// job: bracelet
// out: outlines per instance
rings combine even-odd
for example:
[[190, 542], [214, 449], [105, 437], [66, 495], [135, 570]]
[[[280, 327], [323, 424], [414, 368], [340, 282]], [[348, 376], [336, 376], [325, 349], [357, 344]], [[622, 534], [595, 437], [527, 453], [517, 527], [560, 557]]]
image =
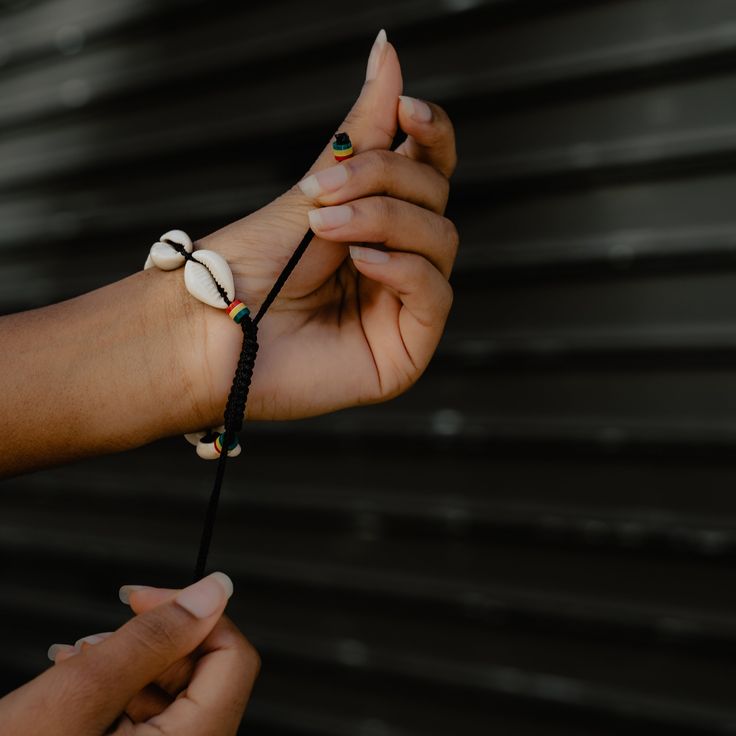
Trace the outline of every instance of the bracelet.
[[[243, 425], [248, 394], [258, 348], [257, 335], [259, 322], [275, 299], [291, 273], [303, 255], [315, 234], [309, 229], [282, 270], [254, 318], [247, 306], [235, 297], [234, 279], [228, 262], [217, 253], [205, 249], [194, 251], [192, 239], [183, 230], [169, 230], [151, 248], [144, 265], [144, 271], [154, 267], [164, 270], [175, 270], [183, 266], [185, 287], [197, 300], [223, 311], [243, 330], [243, 344], [226, 405], [223, 425], [184, 435], [187, 441], [196, 447], [197, 455], [204, 459], [219, 459], [215, 481], [205, 517], [194, 576], [195, 582], [204, 576], [227, 458], [239, 456], [242, 450], [238, 437]], [[332, 148], [333, 156], [338, 163], [354, 156], [353, 145], [347, 133], [336, 133]]]
[[[175, 270], [183, 266], [185, 286], [189, 293], [203, 303], [225, 311], [231, 319], [239, 325], [250, 314], [250, 310], [239, 300], [234, 298], [234, 277], [227, 261], [215, 251], [198, 250], [194, 256], [192, 239], [183, 230], [171, 230], [164, 234], [152, 247], [144, 265], [144, 270], [155, 267], [166, 271]], [[226, 444], [225, 425], [215, 428], [210, 428], [184, 435], [185, 439], [194, 446], [199, 457], [206, 460], [213, 460], [218, 458], [226, 445], [228, 457], [236, 457], [242, 452], [237, 436]]]

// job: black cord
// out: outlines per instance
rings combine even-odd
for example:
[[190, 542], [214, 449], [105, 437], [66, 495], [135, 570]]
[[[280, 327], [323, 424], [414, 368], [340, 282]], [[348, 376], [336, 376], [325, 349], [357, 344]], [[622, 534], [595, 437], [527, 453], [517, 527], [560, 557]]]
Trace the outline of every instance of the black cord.
[[[225, 412], [225, 430], [213, 488], [209, 500], [205, 516], [194, 575], [194, 582], [204, 577], [209, 551], [211, 544], [228, 454], [227, 450], [242, 428], [244, 420], [247, 400], [258, 348], [257, 335], [259, 322], [278, 295], [290, 275], [303, 255], [315, 234], [310, 228], [304, 236], [268, 293], [254, 318], [248, 314], [242, 320], [243, 342], [237, 367], [228, 397]], [[194, 258], [181, 247], [176, 249], [189, 260], [205, 265]], [[224, 289], [215, 281], [218, 290], [223, 299], [230, 304]]]

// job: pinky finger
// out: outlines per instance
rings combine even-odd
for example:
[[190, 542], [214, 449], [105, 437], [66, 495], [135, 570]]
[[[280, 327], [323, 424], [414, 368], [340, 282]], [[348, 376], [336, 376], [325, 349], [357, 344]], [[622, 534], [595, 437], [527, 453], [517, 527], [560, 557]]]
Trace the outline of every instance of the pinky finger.
[[370, 280], [380, 283], [396, 291], [402, 306], [398, 321], [402, 339], [408, 355], [418, 374], [425, 369], [435, 351], [443, 332], [453, 300], [452, 288], [446, 278], [425, 258], [417, 254], [393, 251], [389, 252], [361, 246], [350, 246], [350, 254], [356, 269]]

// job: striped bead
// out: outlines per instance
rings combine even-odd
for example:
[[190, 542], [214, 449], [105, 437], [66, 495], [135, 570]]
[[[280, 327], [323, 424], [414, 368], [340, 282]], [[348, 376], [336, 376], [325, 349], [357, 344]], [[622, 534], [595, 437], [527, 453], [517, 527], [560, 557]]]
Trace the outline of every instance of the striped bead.
[[340, 162], [352, 157], [354, 154], [352, 143], [347, 133], [337, 133], [335, 136], [335, 140], [332, 145], [333, 155], [336, 161]]
[[[217, 453], [221, 455], [225, 440], [225, 432], [219, 434], [214, 443], [214, 447]], [[228, 456], [236, 456], [239, 452], [234, 452], [236, 449], [239, 450], [239, 441], [236, 435], [228, 448]]]
[[250, 314], [250, 310], [239, 300], [235, 299], [226, 309], [227, 313], [233, 321], [239, 324], [246, 316]]

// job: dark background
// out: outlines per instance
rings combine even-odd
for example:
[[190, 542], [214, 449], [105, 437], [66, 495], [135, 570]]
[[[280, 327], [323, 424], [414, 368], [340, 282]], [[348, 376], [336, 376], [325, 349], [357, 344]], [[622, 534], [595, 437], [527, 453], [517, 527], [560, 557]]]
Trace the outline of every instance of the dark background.
[[[0, 6], [0, 307], [7, 313], [56, 301], [140, 270], [151, 242], [172, 226], [199, 236], [262, 205], [300, 178], [359, 92], [372, 39], [383, 25], [402, 58], [406, 92], [445, 105], [457, 125], [460, 160], [449, 211], [461, 234], [452, 320], [431, 369], [413, 390], [394, 402], [297, 423], [247, 426], [247, 461], [230, 465], [211, 564], [235, 577], [234, 618], [263, 654], [263, 672], [242, 730], [257, 735], [377, 736], [736, 733], [736, 493], [736, 207], [736, 3], [724, 0], [620, 1], [485, 0], [245, 3], [192, 0], [5, 0]], [[214, 466], [200, 462], [182, 438], [134, 451], [6, 481], [0, 499], [0, 686], [4, 692], [46, 667], [45, 648], [119, 625], [128, 613], [115, 597], [120, 583], [183, 584], [189, 577]], [[1, 431], [34, 434], [25, 417], [4, 417]]]

